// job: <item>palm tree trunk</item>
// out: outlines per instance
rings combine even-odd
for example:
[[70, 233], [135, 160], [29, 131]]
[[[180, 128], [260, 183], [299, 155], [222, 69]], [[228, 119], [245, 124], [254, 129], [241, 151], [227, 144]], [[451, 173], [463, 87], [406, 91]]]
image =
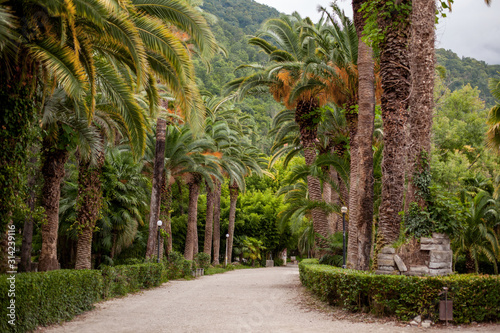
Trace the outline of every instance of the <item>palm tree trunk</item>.
[[[317, 127], [314, 122], [314, 117], [313, 113], [320, 107], [318, 101], [313, 98], [309, 100], [301, 100], [297, 102], [295, 116], [295, 120], [299, 127], [304, 153], [305, 161], [308, 166], [312, 165], [316, 159], [316, 145]], [[311, 212], [313, 223], [313, 227], [316, 233], [325, 238], [329, 236], [328, 220], [325, 211], [319, 208], [314, 208]], [[317, 177], [309, 176], [307, 178], [309, 197], [310, 200], [319, 202], [323, 201], [321, 183]], [[320, 237], [316, 237], [316, 245], [320, 248], [326, 247], [324, 239]], [[321, 251], [316, 251], [317, 255], [322, 255]]]
[[160, 210], [161, 190], [164, 166], [165, 148], [165, 139], [166, 123], [165, 119], [157, 118], [155, 157], [151, 199], [150, 208], [149, 230], [149, 234], [146, 251], [146, 259], [151, 258], [155, 255], [155, 249], [157, 245], [157, 238], [158, 228], [157, 223], [159, 216]]
[[412, 0], [412, 34], [410, 48], [411, 56], [410, 66], [412, 81], [412, 92], [410, 96], [410, 115], [409, 119], [410, 127], [409, 134], [407, 168], [407, 189], [405, 197], [405, 212], [407, 212], [411, 202], [417, 202], [422, 209], [426, 206], [425, 200], [417, 195], [417, 189], [413, 183], [413, 177], [417, 174], [422, 172], [426, 166], [421, 160], [423, 151], [430, 158], [431, 140], [432, 116], [434, 100], [435, 38], [435, 17], [436, 5], [434, 0]]
[[55, 147], [46, 139], [42, 143], [43, 148], [42, 152], [43, 156], [42, 174], [44, 179], [44, 184], [42, 188], [42, 201], [41, 206], [44, 208], [47, 221], [43, 223], [41, 228], [42, 236], [42, 245], [38, 268], [39, 271], [47, 271], [59, 269], [60, 267], [57, 257], [57, 243], [59, 220], [59, 210], [60, 188], [61, 181], [65, 174], [64, 167], [70, 153], [66, 150], [62, 150]]
[[212, 247], [213, 224], [214, 216], [214, 203], [215, 199], [214, 196], [214, 192], [208, 185], [206, 182], [207, 196], [207, 202], [206, 219], [205, 230], [204, 253], [211, 255]]
[[[408, 116], [408, 104], [410, 92], [410, 76], [408, 46], [410, 30], [409, 19], [396, 10], [392, 18], [381, 22], [383, 29], [387, 27], [384, 39], [381, 44], [380, 67], [382, 90], [382, 115], [384, 135], [384, 142], [382, 168], [382, 194], [379, 217], [379, 233], [381, 240], [380, 245], [391, 244], [399, 238], [401, 218], [398, 213], [403, 210], [403, 205], [406, 147], [406, 124]], [[403, 4], [408, 4], [410, 0], [403, 0]]]
[[374, 126], [375, 97], [374, 84], [374, 64], [372, 50], [367, 44], [362, 41], [362, 34], [364, 26], [363, 14], [358, 12], [361, 7], [362, 1], [353, 1], [353, 11], [355, 15], [354, 19], [358, 36], [358, 58], [357, 62], [359, 75], [358, 84], [358, 120], [356, 137], [358, 166], [357, 167], [357, 176], [358, 186], [356, 190], [356, 205], [357, 213], [355, 222], [357, 234], [357, 261], [353, 263], [356, 269], [365, 270], [369, 269], [371, 247], [373, 220], [373, 154], [372, 145]]
[[360, 160], [357, 141], [358, 123], [358, 114], [353, 111], [350, 105], [346, 105], [346, 118], [349, 130], [350, 158], [350, 174], [348, 214], [348, 233], [347, 256], [347, 263], [350, 268], [355, 268], [358, 261], [358, 224], [359, 220], [358, 215], [360, 209], [357, 194], [360, 184], [358, 173], [358, 169]]
[[470, 251], [470, 250], [466, 252], [466, 263], [465, 261], [466, 271], [468, 273], [475, 273], [476, 271], [475, 266], [475, 261]]
[[197, 208], [201, 178], [199, 174], [193, 174], [193, 180], [188, 183], [189, 189], [189, 201], [188, 214], [187, 231], [185, 247], [184, 255], [185, 259], [190, 260], [194, 260], [195, 250], [195, 242], [198, 243], [197, 234]]
[[230, 198], [230, 207], [229, 214], [228, 233], [229, 235], [227, 247], [228, 263], [232, 263], [232, 252], [234, 236], [235, 223], [236, 207], [239, 190], [238, 185], [234, 182], [229, 186]]
[[96, 166], [91, 166], [89, 161], [80, 160], [79, 169], [77, 208], [77, 223], [79, 228], [76, 258], [75, 269], [91, 269], [91, 260], [92, 238], [94, 229], [99, 216], [102, 200], [102, 184], [101, 179], [102, 167], [104, 164], [104, 151], [99, 152], [98, 161]]
[[[161, 195], [161, 199], [160, 218], [163, 222], [162, 227], [166, 233], [166, 240], [167, 240], [165, 248], [166, 253], [167, 257], [172, 250], [172, 241], [171, 220], [171, 216], [170, 211], [172, 204], [172, 188], [170, 184], [167, 187], [167, 181], [166, 176], [164, 173]], [[164, 246], [163, 237], [160, 240], [160, 246]]]
[[221, 189], [222, 185], [220, 181], [216, 179], [215, 181], [214, 200], [214, 205], [213, 228], [213, 262], [212, 260], [214, 266], [219, 265], [220, 247], [220, 215], [221, 211], [220, 207], [221, 197]]

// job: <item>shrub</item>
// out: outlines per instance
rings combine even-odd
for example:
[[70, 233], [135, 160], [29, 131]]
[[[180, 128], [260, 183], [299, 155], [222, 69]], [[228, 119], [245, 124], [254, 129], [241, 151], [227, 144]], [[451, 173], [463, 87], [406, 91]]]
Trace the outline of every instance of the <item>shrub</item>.
[[319, 263], [320, 264], [328, 265], [337, 267], [341, 267], [343, 263], [343, 256], [341, 255], [336, 254], [334, 255], [330, 254], [326, 254], [320, 258]]
[[274, 259], [274, 266], [283, 266], [284, 264], [284, 260], [282, 258], [276, 257]]
[[316, 259], [302, 260], [299, 265], [301, 282], [319, 296], [323, 300], [351, 311], [370, 311], [376, 314], [396, 315], [400, 320], [408, 320], [416, 316], [421, 315], [435, 321], [438, 319], [440, 293], [445, 286], [449, 288], [449, 297], [453, 299], [454, 305], [453, 317], [455, 323], [464, 323], [486, 321], [498, 321], [500, 317], [500, 277], [485, 275], [458, 275], [431, 277], [422, 277], [395, 275], [377, 275], [367, 272], [342, 269], [324, 265], [319, 265]]
[[1, 309], [0, 332], [23, 332], [33, 330], [37, 327], [68, 320], [79, 314], [92, 308], [94, 303], [99, 301], [103, 294], [103, 278], [100, 271], [96, 270], [57, 270], [57, 271], [17, 274], [15, 280], [15, 326], [11, 326], [7, 321], [7, 307], [10, 301], [8, 297], [9, 283], [6, 275], [0, 275], [0, 301]]
[[144, 263], [146, 264], [125, 265], [110, 267], [104, 267], [102, 270], [102, 275], [104, 278], [104, 297], [112, 297], [122, 295], [142, 289], [150, 288], [161, 284], [162, 280], [163, 265], [155, 263]]
[[192, 267], [191, 261], [186, 260], [182, 254], [176, 251], [172, 251], [169, 255], [167, 261], [166, 259], [165, 264], [167, 271], [167, 275], [168, 279], [174, 279], [191, 276], [191, 270], [192, 272], [191, 265]]
[[201, 252], [202, 253], [197, 253], [195, 256], [195, 260], [198, 268], [208, 269], [210, 265], [210, 259], [211, 259], [209, 254]]

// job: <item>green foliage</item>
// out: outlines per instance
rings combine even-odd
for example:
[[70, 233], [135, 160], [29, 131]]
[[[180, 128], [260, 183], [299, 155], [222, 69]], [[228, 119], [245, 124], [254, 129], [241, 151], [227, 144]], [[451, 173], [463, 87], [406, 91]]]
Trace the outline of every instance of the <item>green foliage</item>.
[[496, 104], [488, 86], [488, 79], [492, 77], [498, 77], [497, 71], [498, 73], [500, 70], [500, 65], [489, 65], [485, 62], [468, 57], [459, 58], [458, 55], [451, 50], [440, 49], [436, 49], [436, 58], [437, 64], [446, 68], [446, 75], [444, 79], [445, 85], [452, 91], [458, 90], [470, 83], [470, 87], [477, 87], [480, 92], [479, 97], [486, 102], [486, 105], [491, 107]]
[[100, 271], [92, 270], [58, 270], [49, 272], [31, 273], [22, 273], [15, 275], [15, 326], [9, 325], [7, 321], [7, 308], [11, 298], [7, 296], [10, 285], [6, 275], [0, 275], [0, 301], [1, 307], [0, 312], [2, 319], [0, 323], [0, 332], [24, 332], [34, 330], [39, 326], [43, 326], [68, 320], [79, 314], [92, 308], [93, 304], [103, 299], [104, 281]]
[[165, 261], [165, 265], [167, 269], [167, 279], [176, 279], [184, 277], [187, 277], [191, 275], [191, 265], [192, 265], [191, 261], [186, 260], [182, 254], [176, 251], [173, 251], [169, 253], [168, 257]]
[[135, 292], [141, 289], [149, 288], [160, 285], [162, 281], [163, 265], [155, 263], [146, 263], [142, 264], [114, 266], [105, 266], [102, 270], [102, 275], [104, 279], [104, 290], [103, 295], [106, 298], [124, 295], [131, 292]]
[[[385, 35], [389, 28], [396, 28], [402, 25], [410, 24], [411, 8], [411, 1], [399, 1], [373, 0], [371, 1], [367, 1], [362, 4], [361, 9], [366, 20], [363, 33], [364, 42], [368, 43], [373, 46], [378, 46], [384, 39]], [[391, 21], [391, 25], [380, 26], [380, 20]]]
[[29, 155], [27, 154], [28, 148], [37, 133], [37, 126], [33, 126], [36, 118], [35, 105], [31, 96], [27, 88], [22, 88], [15, 92], [11, 91], [0, 91], [0, 99], [2, 102], [2, 111], [0, 117], [0, 226], [0, 231], [3, 232], [12, 214], [17, 210], [22, 214], [26, 215], [28, 209], [23, 201], [23, 194], [26, 184], [26, 165]]
[[454, 302], [454, 322], [458, 324], [463, 323], [490, 321], [500, 321], [500, 277], [484, 275], [455, 275], [443, 277], [423, 277], [392, 275], [377, 275], [364, 271], [347, 270], [319, 264], [315, 258], [302, 261], [299, 265], [301, 282], [323, 300], [354, 312], [367, 311], [380, 315], [394, 315], [402, 320], [409, 320], [418, 315], [428, 318], [434, 321], [438, 321], [440, 293], [443, 287], [449, 287], [449, 296]]
[[252, 267], [255, 263], [255, 261], [258, 261], [262, 259], [262, 254], [261, 256], [262, 251], [266, 249], [263, 245], [263, 241], [250, 237], [246, 237], [242, 240], [243, 250], [243, 257], [251, 260], [252, 262]]
[[211, 258], [209, 254], [202, 252], [195, 254], [195, 260], [198, 268], [208, 269], [210, 265], [210, 260]]

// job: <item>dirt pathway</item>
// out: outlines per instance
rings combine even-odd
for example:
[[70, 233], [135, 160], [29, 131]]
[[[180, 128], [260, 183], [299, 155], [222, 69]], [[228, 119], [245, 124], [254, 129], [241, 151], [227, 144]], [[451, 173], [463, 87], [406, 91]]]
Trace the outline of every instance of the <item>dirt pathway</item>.
[[[336, 312], [329, 307], [323, 307], [309, 295], [300, 284], [297, 267], [284, 267], [238, 270], [211, 276], [206, 276], [190, 281], [172, 281], [154, 289], [97, 304], [96, 309], [77, 317], [73, 321], [40, 330], [47, 333], [66, 332], [91, 333], [100, 332], [222, 332], [354, 332], [358, 333], [367, 332], [422, 332], [426, 330], [390, 321], [373, 320], [357, 315]], [[426, 329], [431, 332], [451, 331], [470, 332], [500, 332], [500, 325], [478, 325], [473, 327], [454, 327], [450, 329]], [[346, 316], [349, 320], [339, 319]]]

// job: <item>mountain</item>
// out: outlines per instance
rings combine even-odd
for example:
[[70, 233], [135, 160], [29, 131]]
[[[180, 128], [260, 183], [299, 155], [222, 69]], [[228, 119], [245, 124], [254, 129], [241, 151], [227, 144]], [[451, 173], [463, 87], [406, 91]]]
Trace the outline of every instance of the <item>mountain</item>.
[[[281, 14], [275, 9], [266, 5], [260, 4], [252, 0], [204, 0], [201, 10], [216, 17], [216, 21], [211, 23], [211, 27], [219, 44], [227, 51], [227, 56], [220, 54], [216, 56], [210, 61], [211, 71], [207, 72], [206, 67], [199, 60], [195, 60], [196, 66], [196, 74], [200, 81], [201, 90], [207, 91], [213, 94], [221, 95], [225, 84], [237, 77], [244, 74], [244, 70], [236, 72], [234, 71], [239, 65], [251, 63], [264, 63], [268, 58], [256, 48], [248, 44], [248, 36], [256, 34], [261, 24], [269, 18], [277, 17]], [[452, 50], [437, 49], [436, 53], [437, 65], [446, 67], [448, 87], [452, 90], [459, 89], [463, 86], [469, 84], [473, 87], [478, 87], [481, 92], [481, 98], [485, 100], [487, 106], [492, 106], [495, 102], [488, 89], [488, 78], [500, 76], [500, 65], [490, 65], [472, 58], [459, 58]], [[264, 93], [258, 96], [250, 96], [236, 104], [242, 111], [252, 116], [252, 125], [254, 129], [253, 143], [263, 149], [268, 154], [272, 143], [267, 136], [273, 116], [282, 109], [281, 105], [275, 102], [269, 94]]]
[[482, 61], [467, 57], [459, 58], [457, 54], [450, 50], [440, 49], [436, 49], [436, 56], [437, 64], [446, 67], [446, 79], [449, 83], [449, 88], [453, 91], [460, 88], [465, 85], [469, 84], [473, 87], [477, 87], [481, 92], [480, 96], [486, 103], [486, 107], [495, 105], [495, 101], [488, 88], [488, 79], [494, 77], [500, 77], [500, 65], [489, 65]]

